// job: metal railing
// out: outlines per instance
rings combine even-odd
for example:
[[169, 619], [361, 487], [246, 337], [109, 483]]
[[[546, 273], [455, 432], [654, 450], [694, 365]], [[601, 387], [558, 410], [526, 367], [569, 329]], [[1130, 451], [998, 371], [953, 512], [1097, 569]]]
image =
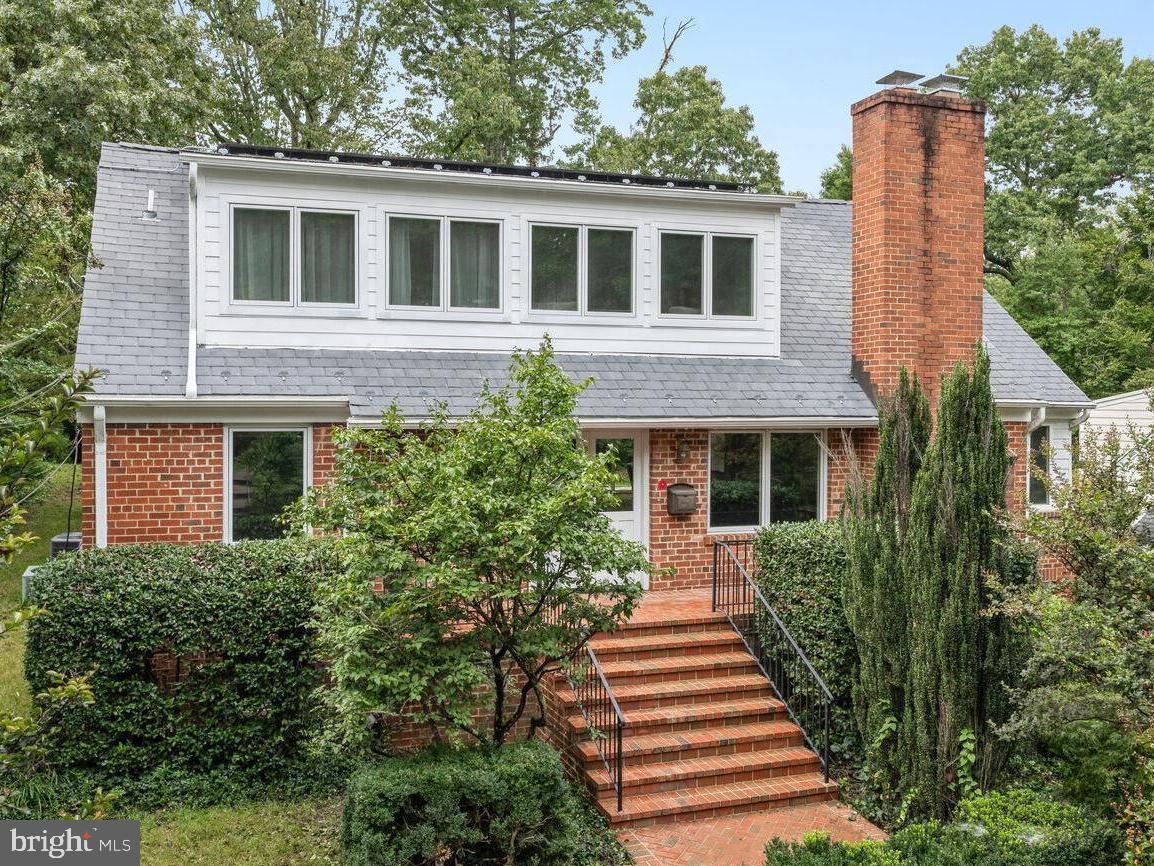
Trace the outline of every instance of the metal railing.
[[595, 745], [605, 767], [616, 794], [618, 812], [623, 811], [623, 785], [624, 779], [623, 736], [626, 720], [594, 650], [591, 646], [585, 645], [586, 658], [572, 667], [568, 672], [568, 680], [586, 723], [590, 739]]
[[[830, 715], [833, 702], [832, 693], [763, 594], [750, 574], [750, 542], [715, 541], [713, 551], [713, 610], [725, 613], [764, 675], [769, 679], [778, 697], [785, 705], [790, 717], [800, 728], [805, 742], [819, 756], [825, 781], [829, 782]], [[819, 737], [821, 741], [820, 748], [814, 740]]]

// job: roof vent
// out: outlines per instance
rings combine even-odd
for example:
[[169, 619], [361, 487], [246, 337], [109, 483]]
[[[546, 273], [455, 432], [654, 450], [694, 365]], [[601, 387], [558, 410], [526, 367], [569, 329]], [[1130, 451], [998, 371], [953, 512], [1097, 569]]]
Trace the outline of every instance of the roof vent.
[[955, 93], [960, 93], [964, 84], [969, 80], [965, 77], [943, 73], [922, 82], [921, 87], [931, 93], [943, 91]]
[[155, 205], [155, 191], [151, 187], [148, 191], [146, 206], [142, 213], [141, 220], [153, 221], [158, 219], [158, 214]]
[[896, 70], [878, 79], [875, 83], [889, 87], [899, 87], [908, 86], [924, 77], [922, 74], [900, 70]]

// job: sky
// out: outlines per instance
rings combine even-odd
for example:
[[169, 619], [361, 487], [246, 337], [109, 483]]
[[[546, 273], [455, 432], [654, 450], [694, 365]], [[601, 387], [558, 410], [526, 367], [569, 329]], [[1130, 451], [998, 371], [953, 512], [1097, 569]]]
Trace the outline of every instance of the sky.
[[637, 80], [654, 72], [662, 51], [662, 20], [667, 19], [670, 33], [681, 19], [694, 18], [697, 25], [678, 41], [674, 59], [678, 65], [706, 64], [712, 76], [721, 80], [730, 103], [749, 105], [756, 120], [756, 132], [763, 145], [778, 152], [785, 189], [819, 193], [821, 171], [831, 165], [841, 144], [850, 142], [849, 105], [879, 88], [873, 82], [895, 68], [930, 75], [942, 72], [964, 46], [987, 42], [994, 30], [1006, 24], [1022, 30], [1037, 22], [1056, 37], [1089, 27], [1098, 27], [1104, 35], [1121, 38], [1127, 56], [1154, 56], [1154, 2], [1150, 0], [963, 0], [959, 2], [853, 2], [849, 0], [696, 0], [646, 0], [652, 11], [645, 47], [621, 60], [610, 61], [603, 84], [597, 90], [605, 120], [624, 130], [630, 124]]

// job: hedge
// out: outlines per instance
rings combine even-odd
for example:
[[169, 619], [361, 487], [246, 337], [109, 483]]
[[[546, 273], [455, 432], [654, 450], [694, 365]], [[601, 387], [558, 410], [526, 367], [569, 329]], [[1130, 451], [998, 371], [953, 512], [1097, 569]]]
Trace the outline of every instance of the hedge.
[[[336, 563], [326, 544], [318, 541], [264, 541], [235, 544], [127, 546], [83, 551], [58, 558], [37, 572], [33, 592], [48, 614], [31, 619], [27, 634], [26, 676], [34, 692], [47, 686], [51, 671], [72, 675], [93, 671], [94, 705], [69, 711], [56, 750], [58, 770], [80, 772], [103, 784], [184, 786], [190, 777], [215, 774], [231, 784], [259, 784], [276, 778], [302, 754], [316, 723], [313, 695], [322, 674], [314, 651], [312, 621], [316, 575]], [[183, 680], [164, 674], [179, 664]]]
[[580, 801], [565, 779], [560, 761], [554, 750], [535, 740], [487, 751], [478, 749], [430, 750], [414, 757], [394, 758], [361, 768], [350, 780], [342, 824], [342, 839], [346, 866], [405, 866], [435, 862], [441, 866], [495, 866], [513, 863], [519, 866], [566, 866], [589, 862], [603, 863], [608, 852], [595, 850], [598, 838], [610, 832], [603, 825], [592, 828]]
[[887, 842], [833, 843], [823, 834], [810, 835], [798, 845], [775, 840], [766, 847], [766, 866], [1117, 866], [1122, 860], [1122, 836], [1115, 824], [1074, 806], [1060, 803], [1032, 791], [1016, 790], [975, 797], [962, 803], [952, 824], [916, 824], [895, 832]]

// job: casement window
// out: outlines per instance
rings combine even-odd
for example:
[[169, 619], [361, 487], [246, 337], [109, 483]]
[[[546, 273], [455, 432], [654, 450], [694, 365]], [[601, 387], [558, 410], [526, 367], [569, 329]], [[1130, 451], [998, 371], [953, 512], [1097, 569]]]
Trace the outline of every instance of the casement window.
[[388, 304], [394, 307], [426, 309], [497, 310], [501, 308], [501, 227], [497, 222], [422, 217], [390, 216], [388, 222]]
[[709, 529], [717, 531], [745, 530], [776, 522], [795, 522], [822, 518], [824, 495], [824, 456], [820, 434], [813, 432], [713, 432], [710, 437], [709, 468]]
[[298, 499], [307, 488], [310, 475], [311, 432], [307, 428], [261, 429], [228, 428], [226, 432], [226, 541], [276, 538], [284, 535], [286, 527], [282, 519], [284, 509]]
[[1049, 475], [1050, 445], [1050, 426], [1039, 426], [1030, 433], [1029, 448], [1029, 458], [1030, 462], [1028, 484], [1028, 500], [1031, 506], [1046, 506], [1050, 504], [1049, 492], [1045, 480]]
[[357, 214], [353, 212], [292, 207], [237, 206], [232, 207], [232, 298], [234, 302], [289, 305], [332, 305], [349, 306], [357, 304]]
[[755, 317], [754, 276], [754, 241], [753, 237], [706, 233], [662, 232], [660, 236], [660, 311], [662, 315], [739, 318]]
[[535, 224], [530, 226], [531, 285], [530, 292], [532, 310], [536, 312], [608, 313], [631, 313], [633, 309], [633, 258], [634, 234], [632, 230], [578, 226]]

